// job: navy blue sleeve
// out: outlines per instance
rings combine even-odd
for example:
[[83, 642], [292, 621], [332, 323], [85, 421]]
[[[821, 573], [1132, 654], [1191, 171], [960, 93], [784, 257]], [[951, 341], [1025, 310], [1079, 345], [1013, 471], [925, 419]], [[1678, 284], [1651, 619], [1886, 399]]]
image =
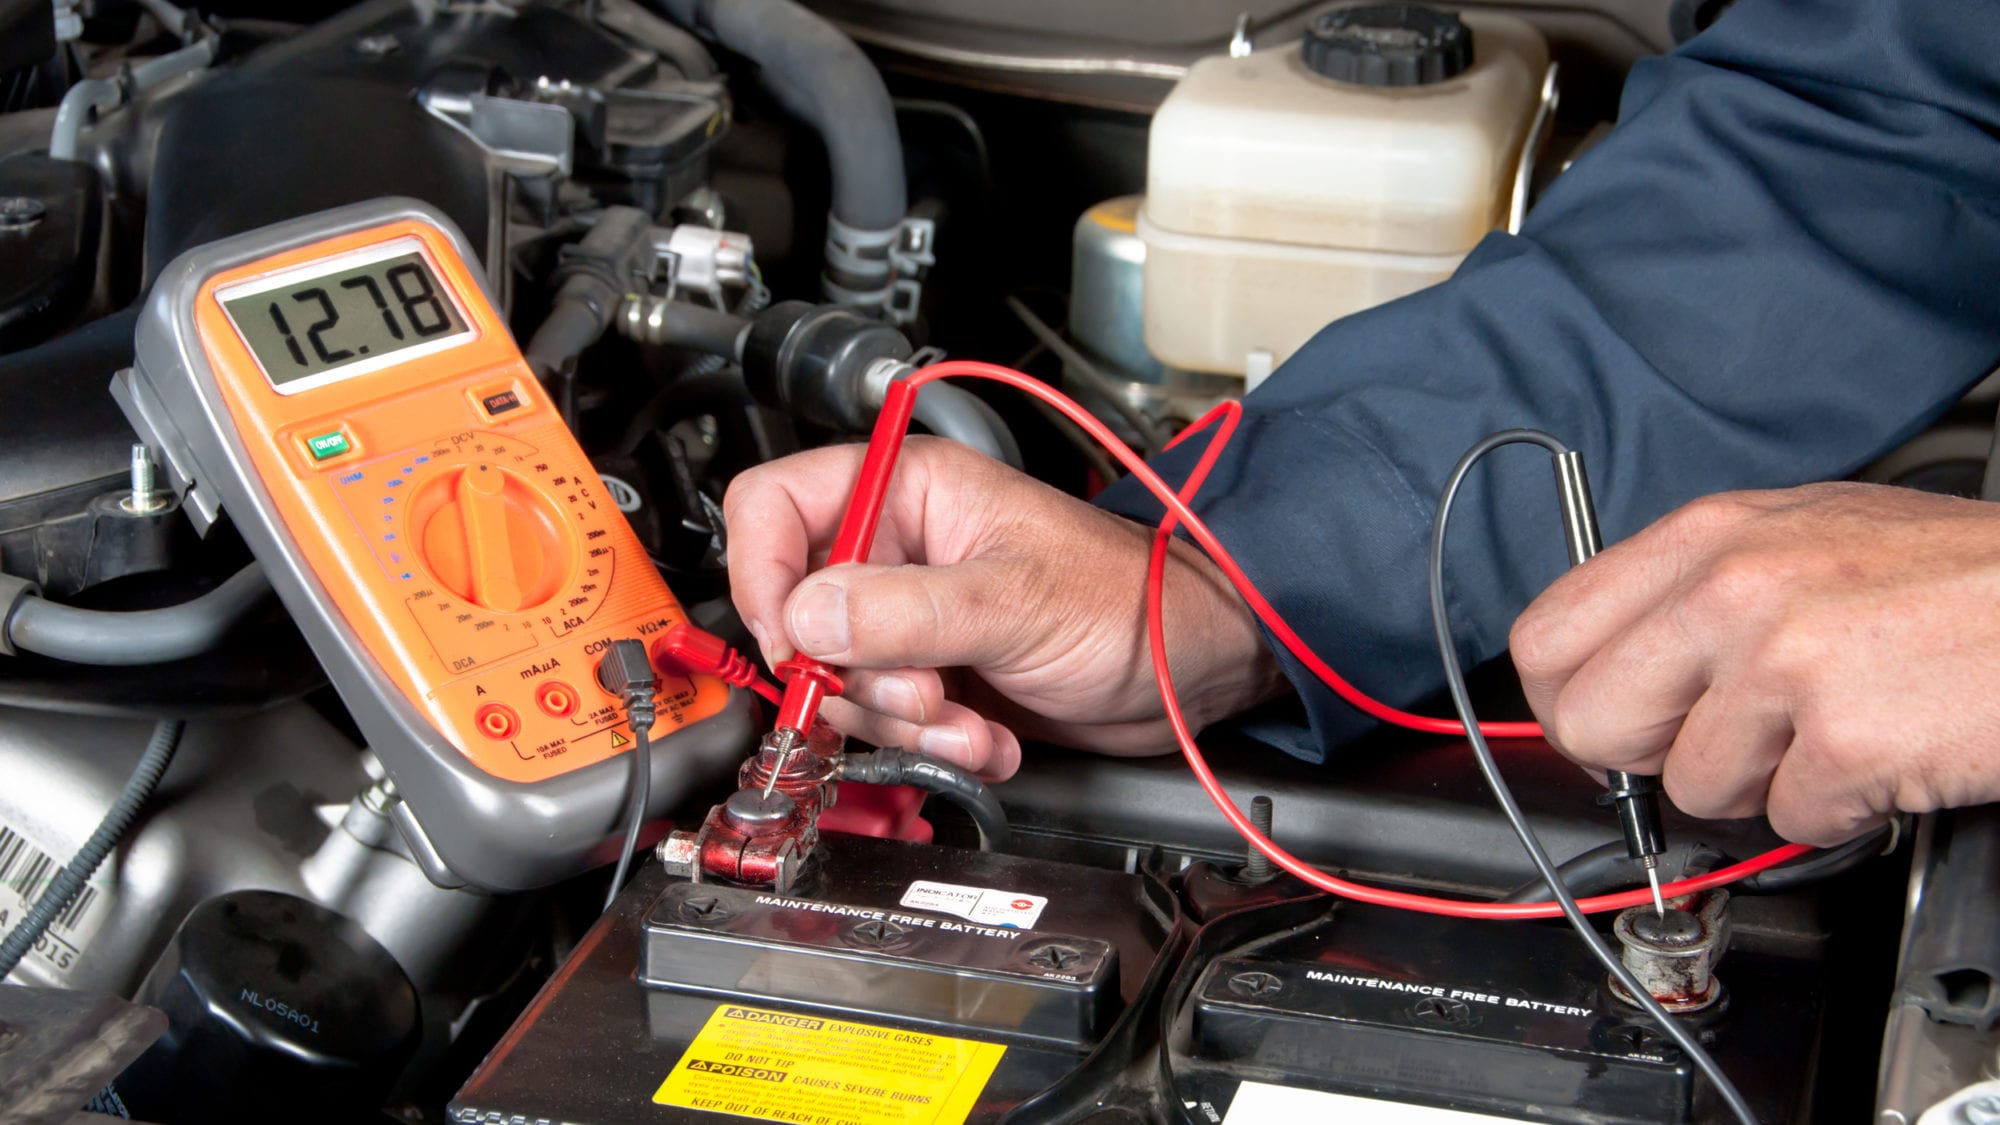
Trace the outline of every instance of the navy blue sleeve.
[[[1246, 400], [1245, 421], [1196, 505], [1273, 603], [1330, 663], [1377, 697], [1407, 706], [1443, 686], [1425, 601], [1424, 547], [1437, 493], [1457, 456], [1485, 433], [1513, 426], [1543, 427], [1586, 454], [1607, 542], [1629, 535], [1693, 496], [1735, 488], [1782, 486], [1846, 475], [1917, 431], [2000, 361], [2000, 4], [1933, 0], [1745, 0], [1676, 54], [1640, 63], [1626, 84], [1618, 127], [1548, 190], [1517, 237], [1488, 236], [1447, 283], [1328, 326]], [[1447, 566], [1462, 659], [1476, 662], [1502, 653], [1513, 617], [1564, 565], [1548, 456], [1523, 447], [1494, 455], [1460, 497]], [[1367, 728], [1367, 722], [1285, 657], [1312, 727], [1273, 741], [1312, 759]], [[1159, 507], [1127, 482], [1105, 494], [1107, 507], [1151, 521]], [[1159, 459], [1170, 481], [1185, 476], [1201, 440]]]

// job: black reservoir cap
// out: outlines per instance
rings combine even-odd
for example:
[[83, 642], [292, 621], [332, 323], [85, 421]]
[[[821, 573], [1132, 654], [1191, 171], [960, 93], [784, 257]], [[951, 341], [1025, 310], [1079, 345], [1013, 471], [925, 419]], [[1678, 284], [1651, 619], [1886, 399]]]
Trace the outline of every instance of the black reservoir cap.
[[270, 891], [239, 891], [211, 898], [191, 912], [141, 988], [140, 1001], [166, 1011], [170, 1026], [165, 1036], [119, 1078], [114, 1086], [137, 1118], [163, 1122], [354, 1121], [374, 1110], [410, 1058], [421, 1034], [417, 993], [391, 955], [349, 918], [294, 896]]
[[1374, 4], [1336, 9], [1318, 16], [1309, 27], [1302, 46], [1304, 63], [1315, 73], [1331, 79], [1370, 87], [1400, 87], [1424, 85], [1445, 81], [1467, 70], [1473, 63], [1472, 34], [1456, 13], [1417, 4]]

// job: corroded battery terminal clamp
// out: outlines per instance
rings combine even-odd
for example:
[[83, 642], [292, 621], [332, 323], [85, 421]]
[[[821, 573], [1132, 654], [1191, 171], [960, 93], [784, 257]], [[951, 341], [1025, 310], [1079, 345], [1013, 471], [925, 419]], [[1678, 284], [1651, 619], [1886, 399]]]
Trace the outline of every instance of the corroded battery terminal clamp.
[[658, 846], [657, 855], [670, 874], [700, 882], [715, 880], [747, 886], [768, 886], [780, 893], [790, 893], [817, 847], [819, 814], [834, 804], [845, 738], [828, 724], [816, 721], [810, 738], [801, 738], [797, 732], [784, 727], [765, 736], [758, 750], [739, 770], [739, 790], [710, 811], [697, 832], [674, 831]]

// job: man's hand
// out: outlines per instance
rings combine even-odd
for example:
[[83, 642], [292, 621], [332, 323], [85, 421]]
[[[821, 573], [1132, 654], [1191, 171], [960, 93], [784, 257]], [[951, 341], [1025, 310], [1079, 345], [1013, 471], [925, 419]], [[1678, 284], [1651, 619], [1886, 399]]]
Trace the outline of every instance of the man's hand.
[[1776, 832], [1794, 841], [1828, 846], [1859, 834], [1895, 811], [1917, 812], [2000, 800], [2000, 694], [1990, 689], [2000, 658], [2000, 508], [1879, 485], [1824, 484], [1782, 491], [1724, 494], [1695, 501], [1559, 579], [1517, 621], [1510, 640], [1530, 702], [1557, 748], [1588, 767], [1661, 774], [1673, 803], [1692, 815], [1715, 818], [1767, 814]]
[[[815, 571], [835, 536], [864, 451], [856, 444], [810, 451], [751, 470], [736, 478], [725, 499], [732, 592], [738, 608], [770, 662], [802, 651], [843, 670], [845, 697], [829, 701], [823, 714], [847, 733], [879, 745], [904, 745], [963, 765], [992, 780], [1011, 775], [1019, 765], [1021, 734], [1117, 755], [1154, 753], [1172, 746], [1153, 677], [1145, 628], [1143, 584], [1151, 533], [951, 442], [913, 436], [898, 460], [870, 563]], [[1166, 596], [1169, 652], [1188, 717], [1197, 728], [1271, 696], [1284, 683], [1249, 613], [1211, 563], [1186, 543], [1176, 542], [1170, 555]]]

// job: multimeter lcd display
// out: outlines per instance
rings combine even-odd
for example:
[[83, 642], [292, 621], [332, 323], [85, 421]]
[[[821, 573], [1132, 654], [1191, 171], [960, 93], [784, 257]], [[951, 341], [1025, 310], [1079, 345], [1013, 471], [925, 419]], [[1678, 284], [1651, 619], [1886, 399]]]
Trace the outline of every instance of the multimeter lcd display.
[[311, 274], [239, 296], [225, 296], [223, 306], [271, 382], [282, 391], [290, 384], [307, 380], [345, 366], [370, 361], [417, 346], [442, 343], [469, 333], [455, 302], [420, 253], [414, 250], [334, 271]]

